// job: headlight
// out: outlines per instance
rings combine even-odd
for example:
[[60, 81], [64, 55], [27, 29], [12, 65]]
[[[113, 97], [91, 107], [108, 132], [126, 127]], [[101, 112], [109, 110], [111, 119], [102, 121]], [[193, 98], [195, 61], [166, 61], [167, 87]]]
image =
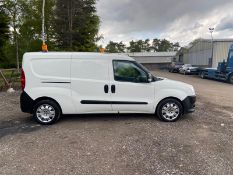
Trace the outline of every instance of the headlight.
[[191, 85], [190, 87], [193, 94], [195, 95], [196, 94], [195, 91], [194, 87]]

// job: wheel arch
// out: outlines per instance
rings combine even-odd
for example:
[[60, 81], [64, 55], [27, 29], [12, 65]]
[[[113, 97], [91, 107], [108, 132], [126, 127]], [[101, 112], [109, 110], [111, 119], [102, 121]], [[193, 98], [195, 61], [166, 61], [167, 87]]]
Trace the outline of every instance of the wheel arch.
[[156, 114], [157, 112], [158, 108], [160, 104], [161, 103], [165, 100], [169, 99], [173, 99], [178, 101], [178, 103], [179, 101], [182, 106], [182, 114], [184, 114], [184, 105], [182, 101], [178, 98], [176, 97], [171, 96], [169, 97], [163, 98], [163, 99], [159, 101], [156, 107], [155, 112]]
[[59, 103], [54, 99], [50, 97], [42, 96], [44, 97], [40, 97], [34, 100], [33, 107], [33, 111], [34, 109], [36, 104], [41, 101], [44, 100], [50, 100], [56, 103], [60, 109], [61, 113], [62, 114], [63, 114], [62, 109]]

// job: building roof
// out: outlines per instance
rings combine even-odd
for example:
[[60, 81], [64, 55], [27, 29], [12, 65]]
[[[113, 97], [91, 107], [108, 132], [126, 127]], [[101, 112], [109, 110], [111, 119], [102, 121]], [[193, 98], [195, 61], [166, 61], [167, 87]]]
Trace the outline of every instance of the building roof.
[[174, 58], [176, 56], [176, 52], [142, 52], [138, 53], [139, 52], [135, 53], [122, 53], [123, 55], [127, 55], [135, 59], [137, 62], [142, 63], [152, 64], [156, 63], [154, 64], [161, 63], [171, 63], [173, 57]]
[[[200, 43], [206, 43], [211, 44], [212, 40], [210, 39], [205, 39], [201, 38], [196, 40], [195, 41], [195, 42], [186, 47], [189, 49], [191, 49], [196, 45]], [[233, 38], [229, 38], [227, 39], [213, 39], [213, 42], [216, 43], [220, 42], [224, 43], [225, 42], [230, 43], [228, 42], [233, 43]], [[182, 51], [181, 48], [180, 50]]]
[[[190, 48], [194, 45], [201, 42], [206, 42], [211, 43], [212, 41], [211, 39], [201, 39], [203, 38], [196, 40], [195, 41], [193, 44], [193, 45], [188, 46], [187, 48]], [[232, 39], [230, 38], [228, 39], [214, 39], [213, 38], [213, 42], [233, 42], [233, 37]]]
[[[230, 38], [226, 39], [213, 39], [213, 41], [214, 42], [233, 42], [233, 38]], [[211, 42], [212, 40], [210, 39], [202, 39], [202, 41], [205, 40], [203, 41]]]
[[133, 53], [124, 53], [124, 55], [127, 55], [131, 57], [172, 57], [176, 56], [176, 52], [137, 52]]

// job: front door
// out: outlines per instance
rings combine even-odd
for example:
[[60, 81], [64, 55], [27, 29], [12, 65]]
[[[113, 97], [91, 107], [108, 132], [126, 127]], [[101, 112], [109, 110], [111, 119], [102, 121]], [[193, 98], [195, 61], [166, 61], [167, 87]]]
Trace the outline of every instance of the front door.
[[134, 61], [120, 60], [113, 60], [112, 65], [113, 69], [110, 69], [110, 78], [112, 79], [111, 83], [112, 105], [113, 111], [124, 113], [151, 113], [155, 112], [154, 109], [154, 87], [153, 83], [148, 83], [148, 74], [139, 64]]

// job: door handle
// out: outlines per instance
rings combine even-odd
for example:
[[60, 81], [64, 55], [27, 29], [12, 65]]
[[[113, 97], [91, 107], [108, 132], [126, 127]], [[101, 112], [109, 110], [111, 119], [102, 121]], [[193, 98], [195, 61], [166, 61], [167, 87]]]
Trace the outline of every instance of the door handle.
[[108, 93], [109, 89], [109, 87], [110, 86], [106, 85], [104, 87], [104, 92], [107, 93]]
[[113, 85], [111, 87], [111, 92], [114, 93], [116, 92], [116, 87], [117, 86]]

